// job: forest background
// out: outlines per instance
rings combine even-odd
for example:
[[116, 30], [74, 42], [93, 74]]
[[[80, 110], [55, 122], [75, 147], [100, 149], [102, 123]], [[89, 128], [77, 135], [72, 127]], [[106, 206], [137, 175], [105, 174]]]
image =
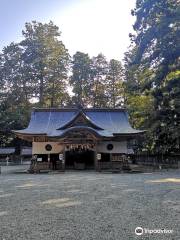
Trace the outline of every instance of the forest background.
[[124, 60], [121, 62], [114, 59], [107, 60], [103, 53], [99, 53], [97, 56], [91, 57], [86, 53], [78, 51], [71, 57], [61, 38], [61, 33], [58, 27], [51, 21], [45, 24], [35, 21], [26, 23], [22, 32], [23, 40], [17, 43], [12, 42], [10, 45], [4, 47], [0, 54], [0, 147], [13, 146], [18, 147], [23, 144], [27, 144], [15, 138], [11, 130], [26, 128], [33, 107], [76, 107], [80, 106], [84, 107], [103, 108], [127, 108], [133, 127], [147, 130], [143, 140], [139, 141], [137, 149], [151, 153], [167, 154], [178, 153], [180, 149], [180, 2], [176, 0], [137, 0], [135, 9], [133, 9], [131, 13], [136, 19], [133, 26], [134, 32], [130, 34], [131, 44], [128, 50], [124, 55]]

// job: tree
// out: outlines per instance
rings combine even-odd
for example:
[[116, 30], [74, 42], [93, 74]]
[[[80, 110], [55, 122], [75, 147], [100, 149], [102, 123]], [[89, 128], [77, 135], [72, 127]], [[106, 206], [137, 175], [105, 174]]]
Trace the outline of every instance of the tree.
[[95, 107], [106, 107], [108, 102], [108, 97], [106, 93], [106, 78], [108, 71], [108, 63], [104, 55], [102, 54], [98, 54], [98, 56], [92, 58], [92, 71], [91, 75], [92, 83], [92, 106]]
[[[70, 97], [67, 91], [68, 80], [67, 75], [69, 68], [69, 54], [63, 43], [59, 39], [60, 33], [57, 26], [56, 26], [51, 22], [46, 24], [35, 22], [30, 23], [26, 23], [23, 33], [24, 39], [19, 43], [12, 43], [8, 46], [4, 47], [0, 55], [0, 145], [4, 146], [5, 145], [14, 144], [11, 129], [21, 129], [26, 127], [29, 119], [31, 108], [34, 106], [65, 106], [69, 101]], [[39, 102], [33, 103], [33, 98], [39, 98]]]
[[103, 54], [98, 54], [98, 56], [91, 59], [87, 54], [81, 52], [77, 52], [73, 57], [72, 66], [72, 74], [70, 82], [73, 89], [74, 95], [71, 100], [77, 105], [92, 107], [109, 107], [114, 108], [122, 105], [123, 100], [123, 72], [121, 63], [119, 61], [112, 59], [109, 63]]
[[23, 32], [24, 40], [19, 44], [24, 48], [23, 58], [26, 64], [31, 67], [30, 71], [33, 79], [34, 79], [36, 88], [36, 95], [39, 99], [39, 105], [41, 106], [45, 105], [56, 106], [60, 104], [64, 104], [67, 97], [66, 91], [67, 83], [67, 74], [68, 70], [69, 56], [68, 52], [63, 43], [59, 40], [60, 34], [58, 27], [51, 22], [51, 20], [48, 24], [44, 24], [34, 21], [31, 23], [26, 23], [25, 28]]
[[27, 66], [25, 64], [22, 58], [23, 51], [18, 44], [11, 43], [11, 44], [3, 49], [1, 56], [1, 79], [0, 81], [2, 89], [2, 93], [4, 97], [2, 100], [4, 100], [8, 98], [13, 96], [12, 102], [14, 105], [19, 103], [28, 104], [28, 100], [32, 97], [32, 93], [33, 89], [31, 85], [31, 80], [28, 76], [26, 69]]
[[22, 54], [23, 50], [18, 46], [20, 45], [12, 43], [3, 49], [0, 58], [0, 88], [1, 86], [0, 95], [0, 145], [4, 146], [10, 144], [13, 140], [11, 129], [24, 128], [27, 121], [29, 117], [30, 105], [31, 105], [29, 101], [32, 96], [32, 89], [30, 80], [25, 70], [26, 67], [22, 58]]
[[[131, 110], [133, 108], [130, 102], [131, 95], [136, 95], [139, 101], [139, 99], [146, 96], [146, 100], [149, 99], [148, 104], [144, 105], [144, 110], [151, 106], [151, 109], [149, 109], [143, 119], [142, 127], [148, 127], [150, 131], [147, 136], [149, 143], [149, 148], [153, 151], [162, 153], [166, 153], [174, 151], [179, 151], [180, 132], [176, 133], [178, 128], [179, 130], [180, 118], [178, 95], [180, 87], [178, 70], [179, 66], [180, 45], [178, 44], [178, 25], [180, 18], [180, 7], [176, 0], [153, 0], [149, 1], [145, 0], [136, 0], [136, 8], [131, 12], [136, 17], [136, 21], [134, 25], [135, 35], [131, 35], [132, 46], [130, 51], [126, 55], [125, 59], [126, 65], [126, 87], [127, 97], [126, 101]], [[142, 116], [145, 111], [141, 110], [138, 114]], [[176, 146], [176, 149], [172, 146]]]
[[72, 75], [70, 79], [70, 83], [73, 88], [73, 91], [75, 95], [73, 99], [76, 105], [87, 106], [92, 103], [90, 101], [91, 89], [91, 60], [88, 54], [87, 54], [80, 52], [76, 52], [73, 57], [72, 66]]
[[106, 90], [108, 97], [109, 101], [108, 102], [108, 106], [114, 108], [120, 106], [122, 106], [124, 101], [124, 96], [123, 77], [123, 68], [120, 61], [112, 59], [111, 59], [108, 65], [108, 71], [106, 79], [106, 83], [107, 87]]

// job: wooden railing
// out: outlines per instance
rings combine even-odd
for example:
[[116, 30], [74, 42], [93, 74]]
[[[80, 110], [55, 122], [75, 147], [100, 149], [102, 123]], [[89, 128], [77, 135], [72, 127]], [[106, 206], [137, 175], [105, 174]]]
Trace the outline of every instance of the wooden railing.
[[178, 168], [176, 167], [180, 166], [180, 155], [137, 155], [135, 158], [137, 164], [140, 164], [149, 166], [153, 166], [157, 167], [162, 166], [169, 168]]
[[120, 171], [125, 170], [130, 170], [129, 165], [127, 161], [117, 161], [103, 162], [99, 161], [98, 164], [98, 169], [99, 171], [104, 170]]

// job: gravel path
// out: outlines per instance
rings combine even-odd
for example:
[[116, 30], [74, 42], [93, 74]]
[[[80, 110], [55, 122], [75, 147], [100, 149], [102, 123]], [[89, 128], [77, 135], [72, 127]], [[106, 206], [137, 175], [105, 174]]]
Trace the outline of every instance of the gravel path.
[[[98, 240], [155, 239], [180, 240], [180, 171], [157, 172], [152, 174], [113, 174], [89, 172], [70, 172], [55, 174], [24, 174], [8, 172], [7, 169], [0, 175], [0, 240], [85, 240]], [[137, 236], [134, 231], [136, 227], [140, 227], [148, 229], [164, 229], [173, 230], [173, 233], [160, 234], [156, 233], [152, 234], [148, 233]]]

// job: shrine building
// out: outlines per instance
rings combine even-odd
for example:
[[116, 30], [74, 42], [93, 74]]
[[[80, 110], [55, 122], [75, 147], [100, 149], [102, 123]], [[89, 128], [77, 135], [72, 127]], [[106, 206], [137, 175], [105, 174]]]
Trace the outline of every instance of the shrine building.
[[32, 142], [32, 154], [37, 157], [37, 163], [45, 168], [52, 168], [51, 163], [56, 162], [56, 169], [93, 169], [97, 170], [100, 168], [109, 168], [113, 162], [122, 163], [123, 158], [129, 153], [129, 142], [130, 142], [143, 132], [132, 128], [129, 122], [127, 111], [124, 109], [109, 109], [105, 108], [101, 109], [88, 108], [84, 109], [66, 108], [56, 109], [58, 108], [40, 109], [33, 109], [29, 125], [26, 129], [13, 131], [19, 138]]

